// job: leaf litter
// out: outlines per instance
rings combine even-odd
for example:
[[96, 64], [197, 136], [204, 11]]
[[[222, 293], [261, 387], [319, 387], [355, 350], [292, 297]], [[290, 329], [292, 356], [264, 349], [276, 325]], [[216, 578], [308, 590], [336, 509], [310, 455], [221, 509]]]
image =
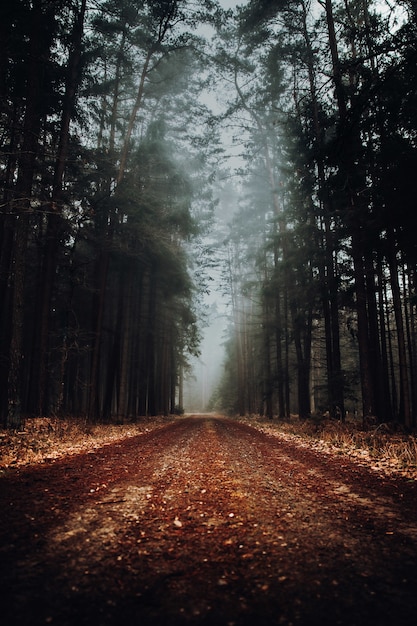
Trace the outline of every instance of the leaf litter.
[[74, 454], [43, 465], [9, 471], [3, 477], [1, 534], [5, 567], [0, 566], [2, 587], [8, 595], [7, 624], [24, 626], [30, 614], [31, 624], [111, 624], [139, 622], [152, 625], [209, 624], [288, 624], [379, 624], [408, 624], [410, 612], [416, 609], [415, 581], [417, 577], [415, 523], [417, 502], [415, 483], [373, 472], [352, 460], [277, 438], [236, 421], [210, 416], [178, 419], [96, 449], [92, 454]]

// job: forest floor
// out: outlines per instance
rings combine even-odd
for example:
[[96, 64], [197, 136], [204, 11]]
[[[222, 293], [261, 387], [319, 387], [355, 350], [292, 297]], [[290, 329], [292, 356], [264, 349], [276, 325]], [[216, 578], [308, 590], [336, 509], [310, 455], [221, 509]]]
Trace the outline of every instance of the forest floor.
[[[264, 420], [234, 420], [209, 415], [153, 420], [136, 425], [95, 430], [77, 440], [74, 432], [61, 433], [62, 445], [51, 449], [40, 437], [37, 451], [30, 442], [30, 428], [17, 439], [2, 433], [3, 467], [0, 478], [0, 569], [1, 619], [4, 626], [37, 626], [45, 623], [60, 626], [109, 625], [176, 626], [191, 624], [226, 626], [280, 625], [411, 626], [417, 613], [417, 482], [414, 467], [376, 459], [359, 449], [346, 453], [342, 437], [339, 447], [282, 430]], [[51, 437], [52, 422], [45, 422], [45, 442]]]

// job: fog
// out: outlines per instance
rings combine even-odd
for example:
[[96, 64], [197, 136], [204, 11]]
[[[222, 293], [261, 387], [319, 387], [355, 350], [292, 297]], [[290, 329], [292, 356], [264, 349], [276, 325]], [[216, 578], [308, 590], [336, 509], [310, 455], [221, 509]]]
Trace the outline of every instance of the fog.
[[[224, 358], [224, 343], [229, 321], [229, 298], [226, 291], [221, 265], [219, 265], [210, 271], [210, 292], [204, 296], [203, 306], [207, 317], [207, 325], [202, 329], [203, 337], [200, 347], [201, 357], [191, 359], [190, 366], [190, 371], [185, 373], [183, 391], [183, 407], [186, 412], [204, 412], [221, 378]], [[232, 218], [237, 206], [237, 193], [231, 181], [227, 178], [223, 181], [219, 181], [218, 198], [219, 202], [215, 214], [215, 223], [211, 236], [207, 238], [207, 243], [211, 245], [219, 257], [222, 255], [222, 249], [229, 230], [229, 223]]]
[[[190, 370], [184, 374], [183, 393], [183, 407], [186, 413], [202, 412], [206, 411], [209, 403], [221, 379], [224, 359], [224, 344], [228, 323], [228, 298], [224, 293], [224, 286], [222, 282], [221, 269], [212, 270], [210, 277], [210, 293], [205, 296], [204, 303], [205, 312], [208, 317], [208, 325], [202, 329], [202, 340], [200, 345], [201, 357], [190, 359]], [[236, 205], [233, 197], [233, 186], [227, 182], [223, 184], [219, 180], [219, 203], [215, 217], [215, 224], [210, 243], [216, 247], [222, 247], [222, 241], [227, 235], [229, 222], [233, 215]], [[239, 167], [240, 163], [236, 162], [236, 150], [231, 143], [231, 139], [226, 131], [223, 136], [224, 148], [228, 152], [230, 169]], [[204, 103], [218, 113], [220, 107], [221, 93], [218, 99], [211, 94], [204, 94]], [[219, 0], [219, 4], [225, 9], [234, 9], [247, 3], [234, 0]]]
[[226, 322], [225, 316], [215, 307], [211, 312], [211, 322], [209, 327], [205, 329], [204, 338], [201, 345], [201, 357], [192, 361], [190, 373], [185, 376], [184, 383], [184, 408], [185, 412], [203, 412], [207, 410], [208, 404], [220, 380], [222, 370], [223, 356], [223, 348], [222, 344]]

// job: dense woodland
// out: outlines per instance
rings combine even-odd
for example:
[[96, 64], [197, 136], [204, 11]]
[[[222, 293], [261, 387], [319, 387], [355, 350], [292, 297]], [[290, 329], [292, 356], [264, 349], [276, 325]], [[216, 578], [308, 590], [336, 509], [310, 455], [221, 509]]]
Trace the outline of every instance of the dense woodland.
[[[211, 403], [218, 408], [241, 414], [257, 413], [284, 418], [294, 412], [305, 418], [318, 410], [343, 419], [348, 409], [378, 422], [393, 421], [415, 428], [417, 408], [417, 281], [416, 204], [413, 177], [417, 171], [417, 5], [415, 0], [252, 0], [230, 12], [210, 0], [9, 0], [0, 6], [1, 257], [0, 262], [0, 408], [2, 425], [16, 429], [28, 415], [78, 415], [97, 422], [169, 413], [182, 409], [181, 383], [190, 355], [197, 354], [204, 317], [203, 294], [210, 288], [211, 268], [217, 266], [229, 304], [230, 317], [223, 379]], [[228, 137], [240, 164], [232, 170], [222, 140]], [[226, 229], [215, 224], [217, 206], [231, 213]]]

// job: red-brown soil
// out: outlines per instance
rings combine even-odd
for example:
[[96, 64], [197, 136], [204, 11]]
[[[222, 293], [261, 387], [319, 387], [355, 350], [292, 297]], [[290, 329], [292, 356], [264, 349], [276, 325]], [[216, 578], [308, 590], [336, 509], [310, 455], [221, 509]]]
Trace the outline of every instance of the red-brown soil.
[[220, 626], [279, 625], [412, 626], [417, 618], [417, 481], [385, 475], [344, 457], [320, 452], [277, 435], [267, 434], [236, 421], [208, 416], [178, 419], [152, 431], [98, 449], [41, 464], [7, 471], [0, 479], [0, 567], [1, 619], [4, 626], [73, 625], [160, 625], [213, 624]]

